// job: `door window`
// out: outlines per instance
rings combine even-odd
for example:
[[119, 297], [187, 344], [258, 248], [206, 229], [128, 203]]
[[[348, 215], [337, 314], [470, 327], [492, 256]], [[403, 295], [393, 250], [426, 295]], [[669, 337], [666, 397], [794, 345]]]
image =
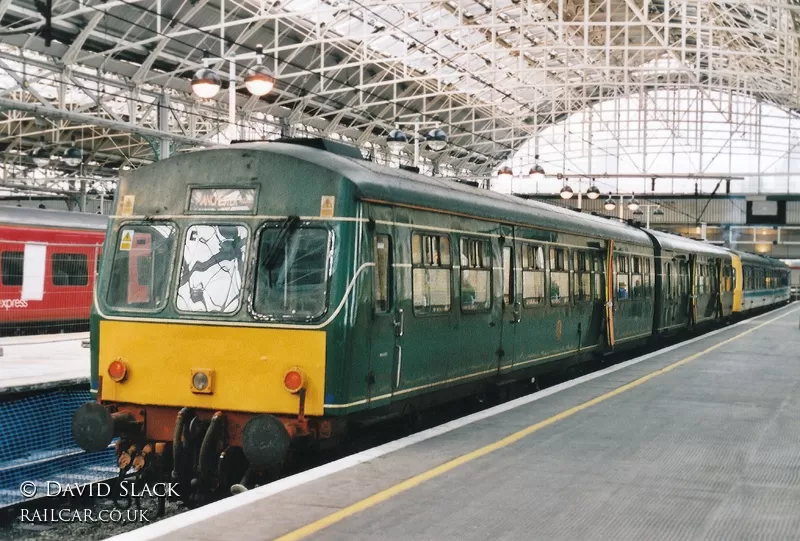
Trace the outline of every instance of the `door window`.
[[387, 235], [376, 235], [375, 240], [375, 261], [374, 284], [375, 311], [379, 313], [385, 313], [389, 311], [391, 303], [390, 294], [391, 252], [391, 238]]
[[503, 295], [504, 305], [508, 306], [513, 304], [515, 300], [514, 289], [514, 266], [513, 249], [509, 246], [503, 246]]
[[461, 291], [461, 307], [464, 312], [475, 312], [489, 310], [491, 305], [491, 271], [492, 267], [491, 252], [491, 243], [487, 240], [482, 240], [463, 238], [460, 241]]
[[550, 247], [550, 299], [551, 305], [561, 305], [569, 303], [570, 295], [569, 254], [568, 250], [562, 248]]

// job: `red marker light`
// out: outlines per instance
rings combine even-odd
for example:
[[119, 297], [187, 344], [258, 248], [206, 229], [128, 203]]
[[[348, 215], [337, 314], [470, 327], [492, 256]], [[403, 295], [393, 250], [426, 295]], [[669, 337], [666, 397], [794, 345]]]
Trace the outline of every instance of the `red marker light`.
[[123, 361], [116, 359], [109, 365], [108, 370], [109, 377], [116, 382], [120, 382], [126, 378], [127, 372], [127, 367]]
[[287, 372], [284, 378], [284, 385], [287, 391], [291, 393], [296, 393], [300, 391], [305, 385], [305, 379], [302, 373], [297, 369], [292, 369]]

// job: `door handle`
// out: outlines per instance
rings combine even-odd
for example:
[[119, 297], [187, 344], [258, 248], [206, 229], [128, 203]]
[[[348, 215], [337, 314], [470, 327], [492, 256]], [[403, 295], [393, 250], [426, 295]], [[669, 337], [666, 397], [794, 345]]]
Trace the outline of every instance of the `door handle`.
[[399, 309], [397, 315], [398, 316], [394, 321], [396, 336], [401, 337], [403, 336], [404, 328], [404, 313], [403, 309]]

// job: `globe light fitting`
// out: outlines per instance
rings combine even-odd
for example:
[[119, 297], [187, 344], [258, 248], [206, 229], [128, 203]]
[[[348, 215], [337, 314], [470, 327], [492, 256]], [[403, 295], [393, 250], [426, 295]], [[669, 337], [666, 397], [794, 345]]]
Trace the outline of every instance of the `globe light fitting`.
[[505, 181], [511, 181], [513, 178], [513, 171], [511, 167], [507, 166], [502, 166], [498, 171], [498, 180]]
[[640, 205], [638, 200], [634, 198], [627, 204], [629, 210], [634, 211], [638, 209]]
[[539, 182], [545, 180], [545, 172], [541, 165], [538, 164], [539, 155], [535, 156], [536, 163], [531, 169], [529, 173], [532, 181]]
[[203, 68], [199, 69], [194, 75], [191, 83], [192, 89], [197, 96], [203, 99], [211, 99], [218, 93], [221, 87], [221, 80], [218, 74], [213, 70], [208, 67], [208, 53], [204, 50]]
[[250, 69], [245, 79], [245, 86], [252, 95], [259, 97], [266, 95], [273, 89], [275, 81], [274, 73], [262, 64], [263, 60], [263, 47], [259, 44], [257, 47], [257, 65]]
[[50, 151], [46, 149], [44, 139], [44, 137], [40, 137], [39, 143], [35, 149], [31, 152], [31, 156], [34, 162], [37, 167], [45, 167], [49, 164], [51, 157]]
[[446, 132], [440, 128], [431, 129], [426, 136], [426, 140], [429, 148], [434, 151], [437, 152], [444, 150], [448, 142], [448, 136]]
[[393, 129], [388, 135], [386, 139], [387, 145], [391, 151], [395, 152], [399, 152], [403, 150], [408, 143], [408, 138], [402, 130], [398, 129]]
[[75, 136], [72, 139], [72, 145], [64, 151], [63, 160], [67, 165], [73, 167], [78, 166], [81, 162], [83, 158], [82, 150], [75, 146]]
[[659, 207], [653, 212], [654, 217], [655, 216], [664, 216], [665, 214], [663, 210]]
[[609, 198], [604, 202], [604, 207], [605, 209], [610, 211], [615, 209], [616, 205], [616, 204], [610, 195], [609, 194]]
[[573, 196], [573, 192], [572, 188], [568, 185], [566, 185], [561, 189], [560, 194], [561, 198], [566, 200], [571, 198]]
[[[587, 193], [587, 197], [592, 200], [599, 198], [601, 194], [598, 188], [594, 184], [588, 188]], [[594, 183], [594, 179], [592, 179], [593, 181]]]

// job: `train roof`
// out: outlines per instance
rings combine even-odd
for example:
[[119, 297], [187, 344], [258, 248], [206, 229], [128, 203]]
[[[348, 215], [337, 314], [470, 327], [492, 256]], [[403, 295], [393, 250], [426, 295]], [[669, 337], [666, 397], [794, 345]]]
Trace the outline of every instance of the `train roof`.
[[704, 253], [712, 255], [723, 255], [730, 258], [730, 251], [719, 246], [705, 242], [686, 238], [675, 234], [654, 230], [646, 229], [655, 237], [662, 248], [666, 249], [698, 253]]
[[391, 169], [369, 161], [296, 144], [275, 142], [257, 142], [205, 148], [195, 152], [212, 152], [222, 150], [255, 150], [288, 156], [314, 164], [342, 175], [354, 184], [360, 199], [435, 209], [462, 215], [466, 214], [498, 222], [523, 224], [570, 233], [600, 237], [643, 245], [652, 244], [646, 233], [635, 227], [620, 222], [514, 196], [477, 188], [442, 178], [430, 177], [399, 169]]
[[108, 216], [72, 211], [37, 209], [0, 205], [0, 224], [9, 225], [23, 225], [71, 229], [105, 231], [108, 224]]
[[788, 269], [788, 266], [778, 259], [742, 251], [734, 250], [729, 250], [739, 256], [743, 262], [748, 264], [766, 267], [781, 268]]

